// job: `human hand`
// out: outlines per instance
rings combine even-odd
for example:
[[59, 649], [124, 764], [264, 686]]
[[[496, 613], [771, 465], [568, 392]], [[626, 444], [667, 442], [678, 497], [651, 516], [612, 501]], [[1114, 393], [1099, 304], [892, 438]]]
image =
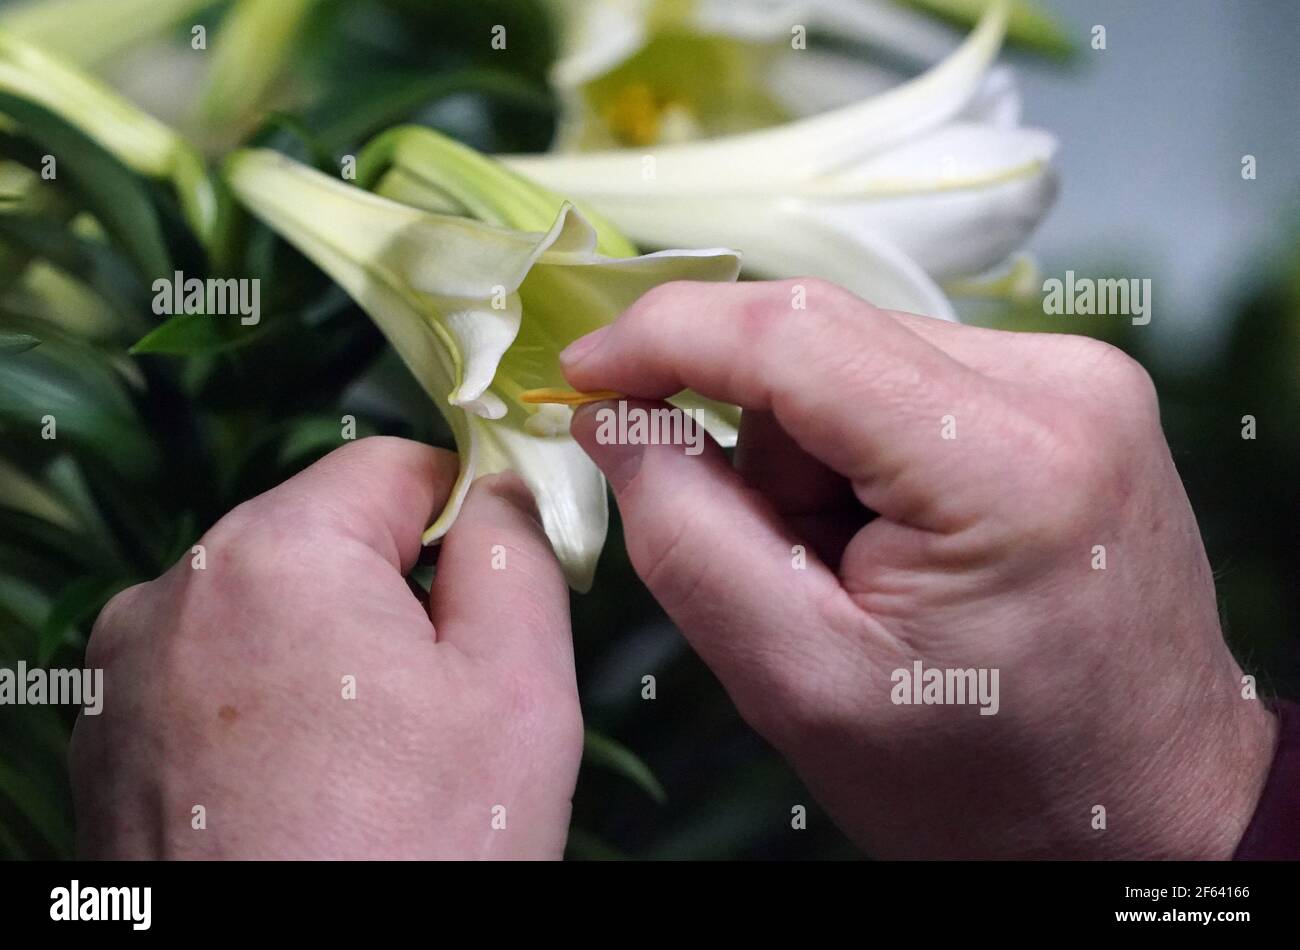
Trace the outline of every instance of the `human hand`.
[[[509, 475], [477, 481], [442, 548], [428, 609], [403, 579], [419, 556], [421, 532], [455, 480], [456, 456], [412, 442], [376, 437], [345, 446], [281, 486], [235, 509], [204, 536], [204, 570], [187, 557], [161, 578], [123, 592], [105, 608], [91, 636], [87, 664], [106, 671], [103, 714], [78, 720], [70, 753], [80, 850], [86, 857], [359, 858], [559, 858], [563, 851], [582, 744], [566, 586], [523, 483]], [[205, 829], [194, 828], [200, 805]]]
[[[633, 566], [731, 694], [741, 713], [789, 759], [843, 829], [874, 856], [1220, 858], [1230, 856], [1250, 817], [1270, 763], [1276, 724], [1258, 702], [1242, 698], [1242, 673], [1222, 640], [1211, 574], [1194, 518], [1160, 428], [1156, 395], [1142, 367], [1110, 346], [1081, 337], [996, 332], [878, 310], [836, 286], [811, 280], [731, 285], [669, 284], [648, 293], [613, 325], [574, 344], [564, 355], [566, 377], [580, 391], [611, 390], [655, 401], [686, 388], [745, 408], [734, 470], [716, 444], [695, 458], [673, 445], [600, 444], [597, 404], [577, 413], [572, 430], [615, 488]], [[929, 670], [998, 671], [998, 708], [895, 703], [917, 660]], [[802, 285], [807, 310], [791, 307]], [[799, 545], [812, 548], [800, 570]]]

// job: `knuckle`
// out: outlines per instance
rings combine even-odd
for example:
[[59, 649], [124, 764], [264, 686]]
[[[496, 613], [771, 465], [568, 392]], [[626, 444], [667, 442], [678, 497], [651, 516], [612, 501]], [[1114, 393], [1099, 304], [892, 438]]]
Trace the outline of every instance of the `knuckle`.
[[392, 468], [418, 476], [423, 470], [428, 454], [451, 455], [447, 450], [434, 449], [419, 442], [392, 436], [374, 435], [348, 441], [330, 453], [331, 464], [342, 464], [363, 474], [377, 467]]
[[[1070, 400], [1054, 399], [1007, 408], [1003, 413], [1000, 436], [1001, 470], [1016, 483], [999, 493], [1006, 516], [1006, 531], [1022, 538], [1028, 547], [1035, 541], [1050, 542], [1057, 521], [1073, 521], [1078, 514], [1072, 504], [1083, 494], [1072, 488], [1086, 479], [1098, 448], [1089, 416]], [[1066, 507], [1072, 508], [1068, 516], [1059, 518], [1052, 514]]]
[[125, 633], [138, 618], [141, 605], [154, 581], [127, 588], [114, 595], [103, 607], [92, 628], [86, 647], [86, 664], [92, 668], [102, 668], [109, 665], [114, 657]]
[[414, 444], [398, 437], [379, 435], [372, 435], [346, 442], [338, 448], [333, 450], [333, 454], [343, 458], [354, 459], [359, 462], [369, 460], [379, 456], [408, 449]]
[[806, 331], [808, 340], [815, 344], [809, 350], [829, 361], [843, 360], [852, 363], [859, 363], [871, 355], [872, 350], [868, 343], [868, 336], [882, 332], [896, 332], [891, 319], [882, 311], [835, 284], [822, 281], [816, 292], [810, 289]]
[[1136, 418], [1144, 422], [1149, 421], [1150, 415], [1158, 409], [1157, 393], [1151, 376], [1140, 362], [1116, 346], [1103, 341], [1085, 337], [1070, 337], [1067, 344], [1073, 348], [1077, 362], [1084, 369], [1086, 381], [1110, 406], [1121, 405], [1125, 411], [1120, 418]]
[[1066, 543], [1072, 544], [1107, 519], [1113, 519], [1133, 491], [1133, 459], [1121, 430], [1106, 412], [1068, 400], [1054, 400], [1018, 413], [1010, 443], [1011, 457], [1023, 460], [1017, 466], [1020, 491], [1007, 492], [1008, 528], [1013, 531], [1016, 547], [1031, 560]]
[[816, 312], [831, 313], [842, 313], [854, 306], [866, 306], [865, 302], [840, 285], [821, 277], [802, 277], [781, 283], [792, 291], [801, 287], [805, 293], [809, 309]]
[[1136, 378], [1137, 374], [1143, 373], [1140, 364], [1119, 347], [1103, 340], [1085, 337], [1075, 337], [1075, 345], [1083, 347], [1094, 372], [1103, 377], [1115, 379]]
[[247, 501], [234, 508], [205, 534], [201, 543], [207, 548], [209, 555], [233, 570], [234, 577], [244, 570], [257, 574], [285, 560], [285, 555], [324, 543], [332, 528], [332, 508], [314, 503], [302, 494], [284, 490], [273, 499], [265, 495]]
[[254, 498], [240, 504], [221, 517], [201, 538], [200, 543], [209, 548], [237, 545], [254, 533], [265, 528], [267, 524], [267, 516], [272, 513], [266, 511], [259, 498]]
[[105, 604], [96, 621], [93, 632], [99, 632], [124, 625], [128, 617], [132, 614], [133, 606], [144, 594], [149, 585], [144, 583], [131, 586], [117, 593]]
[[746, 341], [751, 341], [761, 348], [770, 341], [773, 334], [791, 317], [791, 311], [785, 299], [765, 293], [746, 294], [737, 303], [735, 314], [738, 331]]
[[1153, 381], [1146, 369], [1137, 360], [1115, 347], [1105, 344], [1105, 349], [1099, 356], [1098, 368], [1102, 377], [1113, 387], [1115, 392], [1128, 403], [1136, 402], [1145, 405], [1154, 405], [1156, 401], [1156, 393]]
[[696, 301], [696, 291], [698, 284], [688, 281], [671, 281], [654, 287], [641, 296], [625, 316], [625, 320], [636, 326], [645, 325], [657, 325], [663, 321], [689, 311]]

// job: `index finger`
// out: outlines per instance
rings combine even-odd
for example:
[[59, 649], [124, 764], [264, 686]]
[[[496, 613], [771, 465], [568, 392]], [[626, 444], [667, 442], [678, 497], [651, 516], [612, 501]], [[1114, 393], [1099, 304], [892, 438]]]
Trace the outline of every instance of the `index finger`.
[[354, 538], [386, 559], [404, 575], [413, 568], [421, 550], [421, 536], [433, 516], [441, 509], [456, 478], [458, 466], [456, 454], [407, 439], [375, 436], [348, 443], [249, 503], [251, 517], [263, 521], [293, 521], [321, 526], [341, 536]]
[[810, 279], [736, 284], [674, 283], [651, 290], [609, 327], [577, 342], [561, 357], [568, 381], [579, 389], [610, 389], [647, 399], [665, 398], [685, 389], [747, 409], [770, 411], [803, 450], [851, 480], [864, 504], [897, 520], [923, 520], [933, 512], [943, 484], [952, 482], [952, 462], [960, 456], [966, 479], [981, 459], [961, 442], [943, 437], [947, 418], [965, 416], [972, 436], [989, 430], [991, 414], [974, 411], [986, 397], [988, 380], [876, 308], [831, 283]]

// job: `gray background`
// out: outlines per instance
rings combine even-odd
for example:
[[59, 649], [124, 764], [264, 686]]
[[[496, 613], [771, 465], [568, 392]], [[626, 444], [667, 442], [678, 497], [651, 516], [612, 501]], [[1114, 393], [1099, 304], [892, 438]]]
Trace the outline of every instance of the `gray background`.
[[[1153, 278], [1154, 316], [1150, 327], [1168, 356], [1193, 361], [1217, 344], [1225, 305], [1300, 229], [1300, 4], [1294, 0], [1039, 0], [1069, 26], [1081, 47], [1073, 65], [1058, 70], [1016, 56], [1025, 100], [1025, 123], [1050, 129], [1061, 141], [1058, 163], [1063, 184], [1058, 204], [1032, 242], [1046, 277], [1106, 270], [1118, 276]], [[1094, 52], [1089, 44], [1094, 23], [1107, 27], [1107, 50]], [[1248, 153], [1257, 156], [1257, 180], [1241, 179], [1241, 157]]]

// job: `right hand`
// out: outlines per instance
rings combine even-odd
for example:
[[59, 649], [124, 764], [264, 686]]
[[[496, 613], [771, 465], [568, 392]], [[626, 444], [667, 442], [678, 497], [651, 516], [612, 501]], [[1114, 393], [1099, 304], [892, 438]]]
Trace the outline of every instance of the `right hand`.
[[[580, 390], [609, 389], [656, 401], [686, 388], [745, 408], [735, 469], [715, 444], [694, 458], [677, 446], [604, 445], [595, 440], [595, 406], [576, 415], [573, 433], [608, 477], [617, 496], [633, 563], [647, 585], [726, 686], [742, 714], [787, 757], [845, 831], [875, 856], [1228, 858], [1249, 820], [1271, 760], [1275, 726], [1270, 713], [1242, 695], [1242, 673], [1221, 637], [1212, 577], [1192, 513], [1160, 428], [1155, 392], [1142, 367], [1114, 348], [1082, 337], [995, 332], [879, 310], [837, 287], [811, 279], [785, 283], [669, 284], [647, 294], [612, 326], [575, 343], [564, 356], [567, 379]], [[895, 705], [893, 673], [923, 668], [999, 670], [1000, 704], [995, 716], [966, 705]], [[791, 308], [793, 285], [806, 287], [807, 310]], [[798, 545], [810, 547], [805, 569], [798, 569]], [[1096, 570], [1097, 546], [1105, 546], [1106, 568]]]

